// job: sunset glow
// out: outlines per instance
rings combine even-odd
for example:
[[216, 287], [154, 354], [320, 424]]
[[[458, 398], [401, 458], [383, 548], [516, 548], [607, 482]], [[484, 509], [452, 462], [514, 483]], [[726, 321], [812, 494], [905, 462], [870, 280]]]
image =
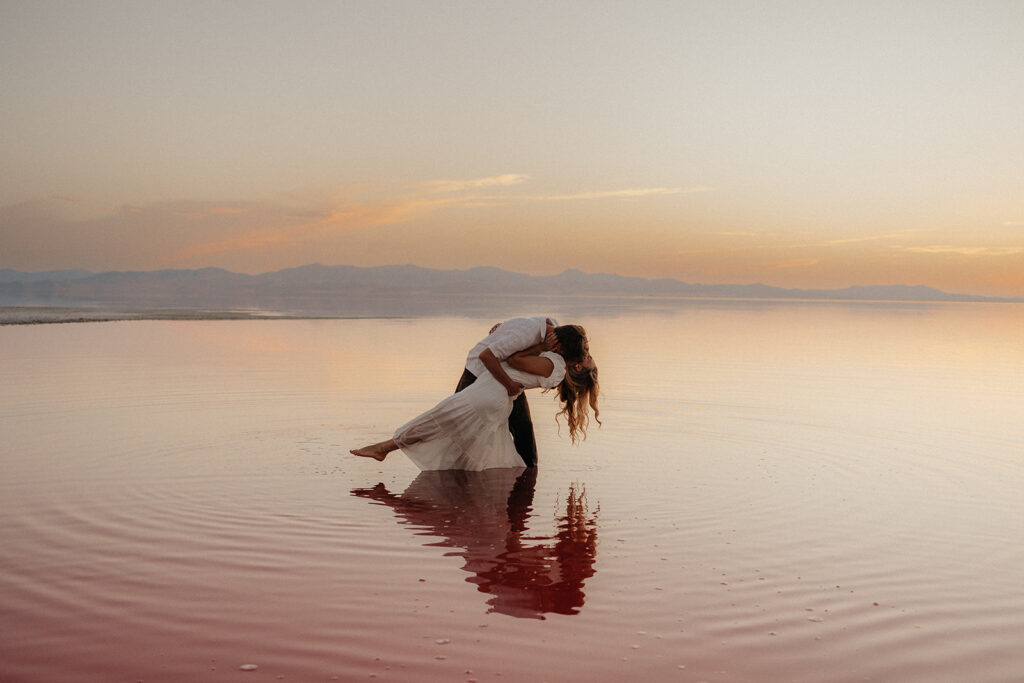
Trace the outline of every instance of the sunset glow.
[[491, 265], [534, 275], [579, 270], [708, 283], [749, 283], [808, 288], [882, 284], [924, 285], [973, 295], [1024, 296], [1024, 3], [988, 2], [831, 3], [683, 2], [438, 3], [197, 3], [188, 7], [156, 2], [0, 2], [0, 99], [4, 134], [0, 139], [0, 268], [105, 270], [220, 267], [252, 274], [315, 262], [363, 266], [404, 263], [444, 269]]

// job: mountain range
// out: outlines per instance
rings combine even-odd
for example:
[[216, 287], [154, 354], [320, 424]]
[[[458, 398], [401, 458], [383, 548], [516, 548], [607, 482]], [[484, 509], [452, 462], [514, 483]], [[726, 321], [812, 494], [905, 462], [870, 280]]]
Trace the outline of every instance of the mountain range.
[[84, 270], [62, 270], [30, 273], [0, 268], [0, 306], [103, 306], [201, 308], [262, 308], [286, 311], [370, 312], [383, 305], [393, 313], [395, 303], [442, 302], [456, 306], [461, 302], [498, 297], [610, 297], [651, 298], [911, 301], [930, 302], [1024, 301], [948, 293], [925, 286], [858, 286], [841, 289], [789, 289], [759, 284], [695, 284], [667, 278], [653, 279], [567, 270], [556, 275], [536, 276], [490, 267], [478, 267], [465, 270], [438, 270], [409, 265], [363, 267], [314, 264], [255, 275], [242, 274], [220, 269], [91, 272]]

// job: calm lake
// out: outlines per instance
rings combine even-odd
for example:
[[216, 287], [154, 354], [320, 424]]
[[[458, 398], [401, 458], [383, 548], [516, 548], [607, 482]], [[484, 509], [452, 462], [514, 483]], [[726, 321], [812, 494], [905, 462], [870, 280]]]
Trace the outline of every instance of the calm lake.
[[626, 681], [1020, 681], [1024, 669], [1024, 305], [693, 302], [659, 305], [517, 311], [585, 325], [602, 373], [602, 424], [578, 447], [557, 429], [553, 395], [530, 391], [541, 461], [539, 469], [421, 474], [399, 451], [382, 463], [348, 455], [347, 449], [389, 437], [392, 429], [451, 393], [467, 352], [496, 318], [111, 322], [0, 327], [0, 680], [7, 681]]

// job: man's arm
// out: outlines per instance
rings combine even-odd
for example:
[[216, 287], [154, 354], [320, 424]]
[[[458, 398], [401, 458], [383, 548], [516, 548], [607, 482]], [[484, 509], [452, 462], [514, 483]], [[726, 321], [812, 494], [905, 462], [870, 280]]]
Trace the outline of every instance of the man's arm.
[[486, 346], [477, 356], [486, 369], [504, 386], [510, 395], [515, 395], [523, 389], [522, 384], [511, 379], [501, 366], [501, 361], [520, 351], [530, 347], [539, 342], [543, 343], [544, 339], [553, 328], [550, 320], [546, 320], [545, 328], [542, 333], [537, 328], [535, 319], [515, 318], [495, 326], [484, 342]]
[[523, 385], [509, 377], [502, 367], [500, 361], [489, 348], [485, 348], [478, 357], [489, 372], [506, 388], [508, 395], [515, 396], [524, 389]]

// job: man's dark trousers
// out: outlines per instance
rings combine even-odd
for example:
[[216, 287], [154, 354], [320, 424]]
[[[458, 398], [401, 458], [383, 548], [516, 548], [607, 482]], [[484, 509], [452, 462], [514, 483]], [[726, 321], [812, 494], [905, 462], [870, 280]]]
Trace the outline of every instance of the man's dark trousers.
[[[527, 467], [537, 467], [537, 452], [534, 431], [529, 407], [524, 391], [515, 399], [508, 421], [509, 429], [513, 438], [515, 447]], [[465, 369], [456, 389], [457, 393], [474, 382], [478, 378], [467, 369]]]

